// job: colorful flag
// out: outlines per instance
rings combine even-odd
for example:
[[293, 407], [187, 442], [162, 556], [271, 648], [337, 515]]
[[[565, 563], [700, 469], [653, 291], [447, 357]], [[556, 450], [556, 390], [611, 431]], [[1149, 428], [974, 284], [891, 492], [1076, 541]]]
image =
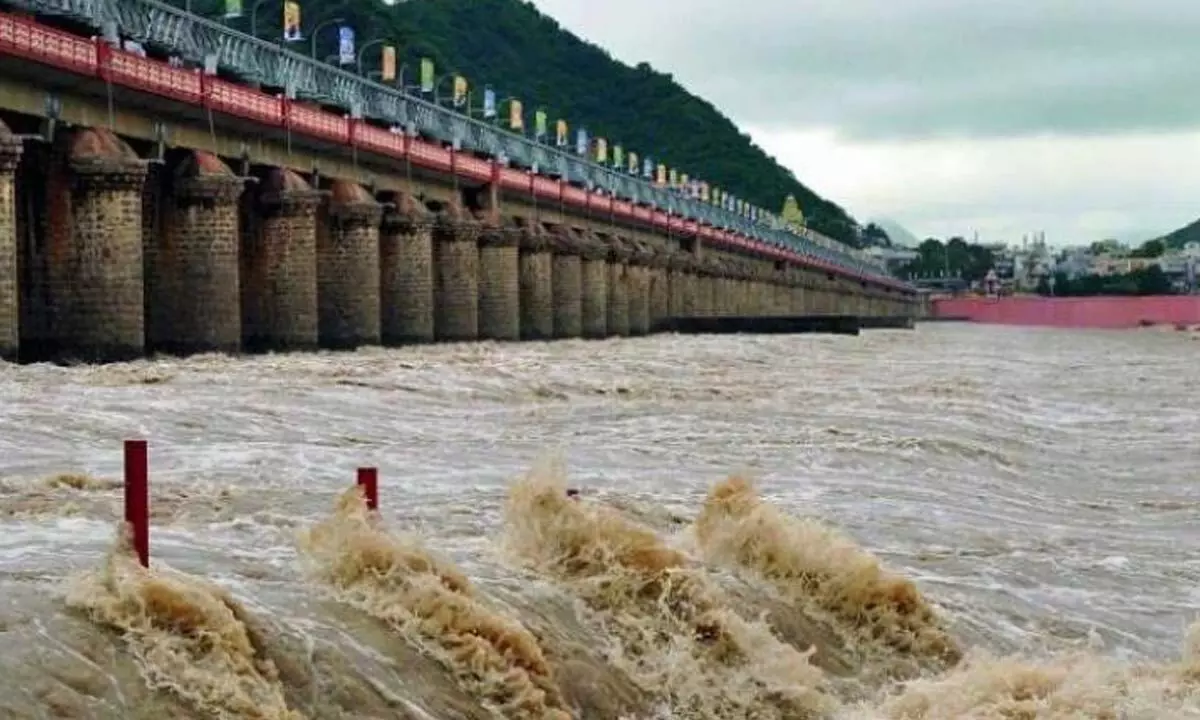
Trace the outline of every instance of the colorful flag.
[[344, 65], [342, 66], [355, 64], [355, 32], [353, 28], [344, 25], [339, 27], [339, 64]]
[[283, 12], [284, 10], [283, 31], [285, 42], [294, 42], [302, 40], [301, 29], [301, 7], [299, 3], [293, 0], [288, 0], [284, 3]]
[[569, 131], [567, 122], [560, 118], [556, 123], [556, 145], [561, 148], [567, 147], [569, 140]]
[[420, 70], [421, 74], [420, 81], [420, 88], [423, 93], [432, 93], [434, 89], [435, 77], [435, 69], [433, 60], [429, 58], [421, 58]]
[[510, 129], [524, 132], [525, 127], [524, 124], [523, 107], [521, 101], [516, 99], [511, 99], [510, 104], [509, 123]]
[[483, 115], [485, 119], [491, 119], [495, 118], [497, 114], [496, 101], [496, 95], [494, 90], [490, 87], [486, 87], [484, 91], [483, 110]]
[[229, 19], [241, 17], [243, 13], [243, 5], [242, 0], [225, 0], [224, 5], [225, 9], [224, 17]]
[[546, 112], [540, 109], [535, 112], [535, 136], [538, 140], [542, 140], [548, 135], [548, 127], [547, 129], [548, 120]]
[[381, 79], [385, 82], [393, 82], [396, 78], [396, 47], [387, 45], [382, 48], [381, 57]]
[[459, 75], [455, 75], [453, 81], [453, 105], [456, 107], [462, 107], [467, 103], [468, 95], [468, 83], [465, 77]]

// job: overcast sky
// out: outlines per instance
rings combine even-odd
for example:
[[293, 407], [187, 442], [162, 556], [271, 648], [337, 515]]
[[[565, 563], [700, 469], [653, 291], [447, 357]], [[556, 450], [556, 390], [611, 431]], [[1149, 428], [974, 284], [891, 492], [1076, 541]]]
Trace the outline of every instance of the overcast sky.
[[918, 236], [980, 233], [981, 240], [1018, 242], [1023, 234], [1042, 229], [1056, 246], [1110, 237], [1136, 242], [1174, 229], [1200, 216], [1200, 0], [532, 0], [535, 5], [575, 33], [602, 46], [626, 63], [648, 62], [715, 104], [813, 189], [847, 207], [860, 221], [882, 216], [896, 220]]

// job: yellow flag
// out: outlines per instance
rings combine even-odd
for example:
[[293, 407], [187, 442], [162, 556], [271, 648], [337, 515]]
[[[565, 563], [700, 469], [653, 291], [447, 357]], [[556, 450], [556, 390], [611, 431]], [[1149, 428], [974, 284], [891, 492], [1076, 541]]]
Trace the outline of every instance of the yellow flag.
[[283, 30], [285, 41], [297, 41], [301, 39], [301, 7], [299, 3], [293, 0], [287, 0], [284, 4], [283, 9], [284, 13]]
[[509, 120], [510, 128], [516, 130], [524, 130], [523, 108], [520, 100], [512, 99], [510, 102], [510, 116]]
[[381, 79], [385, 82], [391, 82], [395, 80], [396, 76], [396, 50], [394, 46], [387, 45], [383, 47], [382, 51], [381, 70]]
[[468, 86], [467, 79], [457, 74], [454, 78], [453, 93], [453, 103], [456, 107], [460, 107], [467, 102]]
[[435, 70], [433, 60], [429, 58], [421, 58], [421, 91], [425, 93], [432, 93], [434, 89], [435, 79]]
[[608, 153], [607, 142], [604, 138], [596, 138], [596, 161], [600, 163], [606, 162]]

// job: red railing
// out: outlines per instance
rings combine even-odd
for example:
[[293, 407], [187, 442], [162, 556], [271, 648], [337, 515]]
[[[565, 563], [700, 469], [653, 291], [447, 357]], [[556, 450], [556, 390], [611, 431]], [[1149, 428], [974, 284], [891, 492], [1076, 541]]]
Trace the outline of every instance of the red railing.
[[104, 43], [96, 46], [100, 77], [116, 84], [138, 88], [146, 92], [179, 101], [191, 105], [202, 104], [204, 96], [202, 74], [200, 70], [175, 67], [132, 53], [112, 48]]
[[360, 148], [381, 154], [399, 158], [404, 156], [406, 152], [405, 135], [382, 129], [364, 122], [354, 122], [351, 126], [351, 132], [356, 146]]
[[27, 19], [9, 15], [0, 15], [0, 50], [77, 73], [96, 75], [98, 68], [97, 43], [83, 38], [42, 25]]
[[452, 168], [452, 154], [448, 149], [415, 138], [410, 145], [410, 152], [414, 163], [434, 169], [449, 172]]
[[[0, 13], [0, 53], [18, 56], [75, 73], [93, 76], [122, 86], [194, 105], [202, 105], [209, 110], [345, 145], [352, 145], [389, 157], [404, 157], [406, 144], [413, 163], [437, 171], [458, 173], [485, 182], [497, 177], [490, 161], [455, 153], [439, 145], [416, 139], [409, 141], [360, 120], [355, 120], [295, 101], [290, 101], [191, 70], [174, 67], [166, 63], [112, 48], [99, 38], [86, 39], [49, 27], [28, 18]], [[668, 217], [666, 213], [596, 194], [541, 176], [517, 179], [507, 167], [497, 174], [501, 183], [510, 188], [531, 192], [539, 197], [564, 202], [665, 229], [677, 234], [709, 236], [708, 230], [695, 220]], [[719, 231], [710, 234], [716, 243], [738, 248], [748, 247], [831, 272], [892, 287], [905, 287], [890, 278], [865, 276], [848, 269], [834, 267], [793, 252], [770, 248], [739, 234]]]
[[455, 163], [458, 171], [462, 174], [475, 179], [485, 181], [490, 181], [492, 177], [492, 163], [486, 160], [460, 153], [456, 155]]
[[210, 110], [276, 127], [283, 126], [285, 119], [285, 105], [282, 97], [275, 97], [232, 83], [206, 76], [202, 78], [203, 82], [205, 103]]
[[294, 101], [285, 104], [287, 125], [290, 130], [341, 144], [350, 144], [350, 123], [349, 119]]
[[502, 187], [517, 190], [529, 190], [531, 181], [530, 175], [519, 170], [508, 168], [500, 168], [499, 179]]
[[561, 190], [559, 182], [543, 176], [534, 176], [533, 181], [533, 188], [535, 193], [540, 197], [555, 200], [559, 199]]

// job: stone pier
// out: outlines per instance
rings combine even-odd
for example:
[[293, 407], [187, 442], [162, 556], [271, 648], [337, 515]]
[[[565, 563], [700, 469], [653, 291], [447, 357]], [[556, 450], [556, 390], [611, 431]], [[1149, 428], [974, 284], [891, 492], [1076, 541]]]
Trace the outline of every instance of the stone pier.
[[665, 247], [653, 253], [647, 270], [650, 284], [649, 295], [649, 323], [652, 331], [661, 322], [670, 317], [670, 284], [668, 275], [670, 266], [670, 253]]
[[256, 223], [243, 251], [242, 279], [244, 344], [252, 349], [281, 351], [316, 349], [319, 341], [319, 321], [316, 254], [317, 212], [324, 196], [291, 170], [274, 168], [268, 171], [261, 183], [257, 207], [250, 211]]
[[550, 229], [551, 241], [554, 253], [552, 264], [552, 289], [554, 313], [554, 337], [559, 338], [579, 338], [583, 331], [583, 310], [586, 291], [582, 270], [581, 255], [585, 250], [579, 237], [563, 226], [555, 226]]
[[791, 287], [789, 311], [789, 315], [800, 316], [805, 315], [806, 309], [805, 286], [804, 271], [793, 267], [788, 269], [788, 279]]
[[152, 350], [180, 354], [211, 352], [239, 353], [242, 343], [242, 320], [239, 290], [239, 201], [245, 185], [217, 156], [199, 150], [187, 153], [174, 169], [171, 184], [157, 188], [170, 191], [163, 196], [147, 187], [146, 197], [158, 222], [146, 223], [155, 231], [145, 239], [147, 335]]
[[434, 226], [435, 314], [435, 331], [437, 339], [443, 341], [471, 341], [479, 338], [479, 255], [478, 240], [481, 228], [457, 203], [450, 203], [439, 212]]
[[587, 338], [597, 339], [607, 337], [608, 333], [608, 298], [609, 276], [608, 261], [609, 251], [607, 245], [593, 235], [581, 240], [584, 245], [582, 253], [583, 315], [582, 335]]
[[538, 222], [525, 224], [519, 228], [519, 247], [520, 337], [525, 340], [547, 340], [554, 337], [553, 253], [550, 239]]
[[712, 254], [707, 254], [700, 257], [700, 265], [697, 272], [696, 315], [702, 317], [711, 317], [716, 315], [716, 300], [717, 296], [716, 289], [717, 281], [723, 271], [722, 264], [717, 256]]
[[668, 298], [668, 317], [690, 317], [692, 309], [687, 301], [689, 286], [688, 270], [691, 265], [691, 254], [681, 250], [675, 250], [666, 257], [669, 267], [667, 272], [669, 297]]
[[428, 211], [408, 193], [398, 194], [384, 197], [389, 206], [382, 219], [379, 254], [380, 260], [381, 338], [385, 346], [434, 342], [434, 289], [432, 219]]
[[607, 324], [607, 333], [611, 336], [628, 336], [630, 332], [629, 261], [634, 252], [621, 237], [614, 235], [606, 235], [601, 237], [608, 250]]
[[633, 336], [640, 336], [648, 334], [650, 330], [651, 280], [650, 271], [655, 255], [653, 248], [647, 244], [627, 239], [626, 244], [631, 250], [627, 271], [629, 334]]
[[317, 264], [319, 315], [319, 339], [322, 346], [335, 349], [352, 349], [362, 345], [378, 345], [381, 341], [381, 315], [380, 224], [382, 209], [371, 194], [358, 184], [336, 179], [330, 186], [328, 206], [324, 211], [317, 238]]
[[18, 268], [18, 248], [15, 174], [23, 152], [22, 141], [13, 135], [7, 125], [0, 121], [0, 360], [16, 361], [20, 353], [20, 294]]
[[82, 129], [70, 135], [65, 148], [65, 168], [61, 163], [51, 170], [48, 205], [45, 211], [49, 249], [48, 287], [52, 352], [62, 358], [100, 362], [138, 358], [145, 354], [145, 341], [142, 194], [148, 167], [124, 141], [105, 129]]
[[520, 268], [519, 247], [521, 231], [516, 225], [499, 223], [493, 219], [481, 219], [481, 231], [479, 238], [479, 333], [480, 339], [503, 340], [519, 340], [521, 315], [520, 300]]

